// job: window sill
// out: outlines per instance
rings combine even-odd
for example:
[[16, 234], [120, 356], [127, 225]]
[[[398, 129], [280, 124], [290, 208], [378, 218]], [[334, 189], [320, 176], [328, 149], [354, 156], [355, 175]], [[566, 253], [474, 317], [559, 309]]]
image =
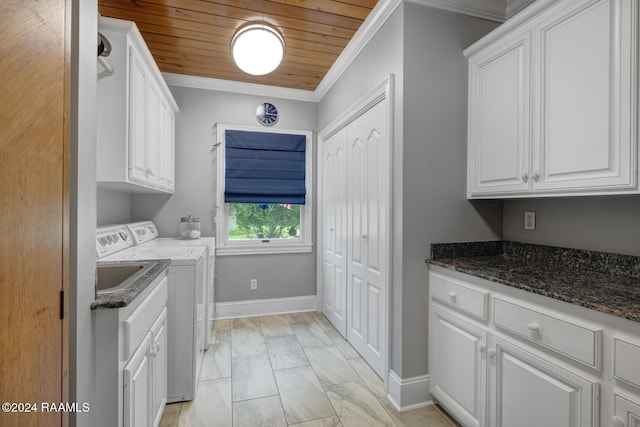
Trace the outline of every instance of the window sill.
[[313, 249], [313, 244], [300, 244], [290, 245], [278, 244], [276, 245], [234, 246], [220, 247], [216, 247], [216, 256], [243, 255], [275, 254], [304, 253], [311, 253]]

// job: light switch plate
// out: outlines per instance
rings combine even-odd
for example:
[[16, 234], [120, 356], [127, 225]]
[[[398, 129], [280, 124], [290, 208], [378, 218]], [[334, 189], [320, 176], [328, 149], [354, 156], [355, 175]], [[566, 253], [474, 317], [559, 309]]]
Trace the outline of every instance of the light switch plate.
[[536, 221], [535, 212], [533, 211], [525, 211], [524, 214], [524, 229], [527, 230], [535, 230], [536, 228]]

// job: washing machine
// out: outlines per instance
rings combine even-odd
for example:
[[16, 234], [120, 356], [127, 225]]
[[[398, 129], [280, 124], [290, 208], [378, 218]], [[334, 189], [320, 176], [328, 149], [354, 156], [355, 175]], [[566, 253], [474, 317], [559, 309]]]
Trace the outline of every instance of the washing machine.
[[206, 284], [206, 300], [205, 304], [206, 310], [206, 325], [204, 345], [206, 350], [209, 346], [211, 333], [213, 328], [215, 313], [215, 237], [201, 237], [197, 239], [181, 239], [173, 237], [160, 237], [156, 227], [152, 221], [144, 221], [126, 224], [134, 238], [136, 243], [140, 247], [181, 247], [204, 246], [207, 252], [206, 260], [207, 258], [206, 269], [207, 273]]
[[168, 373], [167, 382], [168, 402], [188, 401], [195, 398], [205, 347], [204, 343], [206, 323], [205, 289], [206, 285], [206, 250], [203, 246], [163, 247], [153, 247], [137, 246], [132, 233], [126, 225], [99, 227], [96, 234], [96, 248], [98, 261], [130, 261], [164, 259], [170, 259], [171, 262], [167, 269], [168, 285], [167, 318], [168, 346]]

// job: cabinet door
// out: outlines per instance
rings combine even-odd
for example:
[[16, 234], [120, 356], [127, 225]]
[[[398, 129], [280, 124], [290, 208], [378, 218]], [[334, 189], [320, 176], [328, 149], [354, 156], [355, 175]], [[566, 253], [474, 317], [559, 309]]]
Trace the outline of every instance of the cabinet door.
[[534, 69], [536, 86], [534, 107], [536, 152], [533, 171], [535, 191], [555, 190], [578, 191], [628, 189], [635, 186], [635, 176], [637, 135], [635, 126], [637, 67], [635, 60], [637, 56], [637, 0], [582, 0], [560, 3], [540, 16], [534, 31], [534, 58], [538, 58]]
[[175, 154], [174, 143], [174, 117], [170, 108], [164, 100], [161, 102], [161, 117], [160, 122], [161, 132], [159, 150], [159, 186], [165, 190], [174, 191], [174, 158]]
[[487, 331], [474, 325], [468, 321], [441, 308], [435, 304], [431, 304], [429, 346], [429, 370], [431, 377], [431, 393], [451, 414], [466, 426], [486, 426], [486, 398], [487, 394], [486, 371], [486, 355]]
[[147, 178], [146, 147], [147, 131], [146, 120], [147, 98], [147, 73], [145, 65], [135, 49], [130, 45], [129, 50], [129, 127], [128, 154], [128, 176], [129, 180], [139, 183], [147, 183]]
[[347, 128], [344, 128], [323, 143], [323, 228], [323, 312], [341, 334], [346, 337], [347, 288], [346, 290], [347, 260], [347, 161], [346, 156]]
[[162, 106], [161, 94], [156, 84], [149, 78], [148, 87], [147, 107], [146, 110], [147, 118], [146, 122], [147, 126], [146, 154], [147, 160], [147, 184], [153, 187], [158, 187], [160, 170], [160, 153], [163, 147], [161, 138], [163, 133]]
[[160, 315], [152, 327], [151, 332], [153, 339], [152, 343], [151, 376], [151, 387], [152, 391], [151, 406], [153, 425], [157, 427], [161, 420], [167, 400], [167, 377], [168, 373], [167, 368], [167, 309], [165, 308]]
[[614, 392], [614, 417], [612, 425], [614, 427], [640, 427], [640, 402], [629, 399], [618, 392]]
[[124, 368], [124, 427], [132, 427], [147, 426], [151, 425], [151, 357], [152, 334], [148, 333], [136, 352]]
[[514, 35], [470, 59], [468, 151], [468, 197], [497, 194], [525, 192], [529, 190], [530, 124], [529, 112], [530, 94], [530, 32], [525, 32]]
[[386, 378], [386, 312], [388, 293], [388, 228], [390, 171], [387, 108], [388, 102], [380, 102], [367, 111], [348, 126], [347, 157], [348, 161], [347, 172], [348, 191], [347, 222], [348, 235], [347, 244], [347, 305], [347, 339], [378, 374], [382, 378]]
[[586, 427], [598, 425], [598, 383], [591, 381], [556, 364], [548, 357], [542, 358], [502, 339], [492, 336], [491, 390], [490, 395], [496, 398], [492, 406], [491, 426], [504, 427], [516, 426], [523, 427]]

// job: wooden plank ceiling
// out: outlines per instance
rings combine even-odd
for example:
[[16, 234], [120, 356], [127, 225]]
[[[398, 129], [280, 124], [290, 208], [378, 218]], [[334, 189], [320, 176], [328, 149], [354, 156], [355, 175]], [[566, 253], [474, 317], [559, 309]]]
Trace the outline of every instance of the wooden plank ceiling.
[[[99, 13], [103, 16], [135, 21], [156, 61], [161, 71], [174, 73], [308, 90], [315, 90], [318, 85], [378, 1], [376, 0], [108, 0], [99, 0]], [[231, 39], [238, 29], [249, 23], [263, 21], [281, 31], [286, 45], [284, 61], [274, 72], [264, 76], [252, 76], [241, 71], [233, 61], [230, 50]]]

